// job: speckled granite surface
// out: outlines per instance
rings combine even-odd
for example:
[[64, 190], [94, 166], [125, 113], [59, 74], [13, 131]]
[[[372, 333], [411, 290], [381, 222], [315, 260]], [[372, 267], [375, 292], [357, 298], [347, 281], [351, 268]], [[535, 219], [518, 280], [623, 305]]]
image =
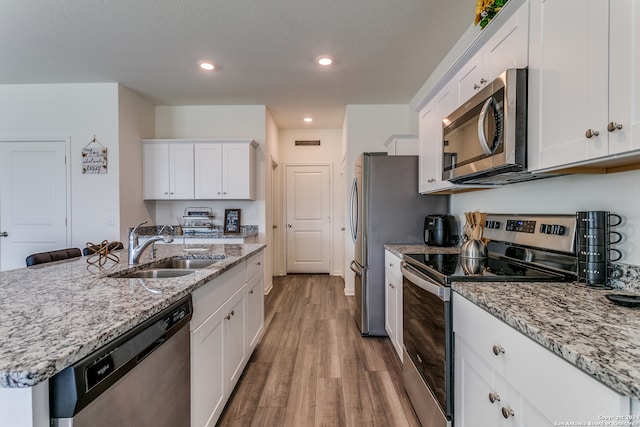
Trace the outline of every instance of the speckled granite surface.
[[187, 232], [182, 235], [178, 236], [174, 227], [168, 229], [168, 226], [157, 225], [155, 226], [144, 226], [139, 228], [139, 237], [145, 237], [157, 235], [162, 230], [163, 234], [168, 234], [177, 238], [181, 237], [196, 238], [218, 238], [222, 239], [229, 238], [244, 238], [258, 235], [258, 225], [240, 225], [240, 233], [224, 233], [222, 226], [217, 225], [212, 228], [210, 233], [201, 231], [197, 232]]
[[[616, 263], [612, 263], [611, 284], [614, 290], [591, 289], [582, 283], [547, 283], [459, 282], [452, 285], [453, 291], [469, 300], [619, 393], [640, 401], [640, 308], [631, 308], [615, 305], [606, 298], [606, 294], [632, 292], [640, 294], [640, 267]], [[423, 245], [385, 245], [386, 249], [401, 257], [405, 253], [419, 253], [456, 252], [458, 248], [436, 248]]]
[[589, 288], [580, 283], [502, 283], [494, 282], [474, 283], [453, 283], [453, 290], [582, 370], [623, 395], [640, 401], [640, 309], [623, 307], [613, 304], [604, 296], [608, 293], [621, 292], [617, 290], [604, 290]]
[[[156, 262], [176, 257], [191, 257], [206, 258], [216, 254], [224, 254], [227, 258], [187, 276], [159, 279], [142, 279], [110, 278], [104, 276], [128, 269], [126, 250], [117, 251], [121, 263], [105, 265], [108, 269], [88, 265], [86, 257], [15, 270], [0, 272], [0, 387], [30, 387], [50, 377], [178, 300], [248, 257], [264, 249], [264, 244], [225, 245], [207, 245], [207, 250], [202, 252], [186, 252], [183, 245], [157, 245]], [[141, 258], [139, 270], [151, 261], [147, 250]]]
[[383, 247], [396, 255], [401, 258], [406, 253], [455, 253], [459, 252], [459, 247], [438, 247], [430, 246], [422, 244], [400, 245], [394, 244], [387, 244]]

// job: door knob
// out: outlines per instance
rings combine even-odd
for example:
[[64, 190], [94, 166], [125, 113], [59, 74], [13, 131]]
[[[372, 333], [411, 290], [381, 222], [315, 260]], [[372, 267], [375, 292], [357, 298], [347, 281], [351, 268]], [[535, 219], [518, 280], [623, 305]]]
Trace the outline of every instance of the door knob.
[[287, 228], [292, 228], [292, 225], [291, 224], [287, 224]]
[[624, 125], [613, 122], [610, 122], [607, 127], [607, 130], [610, 132], [614, 132], [615, 130], [619, 130], [623, 128], [623, 126]]
[[585, 133], [585, 137], [589, 139], [595, 136], [599, 136], [599, 131], [595, 131], [591, 129], [588, 129]]
[[0, 233], [0, 237], [8, 237], [9, 233], [8, 235], [8, 232], [5, 231]]

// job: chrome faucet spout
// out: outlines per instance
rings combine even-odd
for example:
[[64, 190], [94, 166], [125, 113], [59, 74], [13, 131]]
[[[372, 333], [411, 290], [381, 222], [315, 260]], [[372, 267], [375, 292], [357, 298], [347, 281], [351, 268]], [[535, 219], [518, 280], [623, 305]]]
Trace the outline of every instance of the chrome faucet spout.
[[157, 235], [150, 238], [141, 245], [139, 244], [138, 233], [138, 228], [148, 222], [145, 221], [134, 227], [129, 230], [128, 261], [128, 265], [138, 265], [141, 254], [152, 244], [161, 240], [166, 243], [169, 243], [173, 241], [173, 237], [169, 235]]

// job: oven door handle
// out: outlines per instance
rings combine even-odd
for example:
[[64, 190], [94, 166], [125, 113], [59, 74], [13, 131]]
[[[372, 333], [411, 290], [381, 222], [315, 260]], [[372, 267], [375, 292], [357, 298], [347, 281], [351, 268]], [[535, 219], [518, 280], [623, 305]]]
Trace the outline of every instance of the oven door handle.
[[442, 286], [429, 280], [414, 268], [403, 261], [401, 264], [401, 268], [403, 276], [404, 277], [413, 284], [431, 293], [444, 301], [449, 301], [450, 299], [451, 292], [449, 287]]

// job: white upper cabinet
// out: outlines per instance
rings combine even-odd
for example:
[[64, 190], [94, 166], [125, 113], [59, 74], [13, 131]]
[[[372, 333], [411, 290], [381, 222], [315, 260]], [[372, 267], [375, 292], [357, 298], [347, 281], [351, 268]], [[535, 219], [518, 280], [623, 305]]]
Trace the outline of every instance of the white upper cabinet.
[[448, 181], [442, 179], [442, 138], [443, 134], [442, 127], [442, 119], [453, 110], [454, 96], [452, 89], [453, 85], [448, 84], [419, 112], [419, 189], [420, 193], [427, 193], [441, 191], [453, 188], [456, 186]]
[[177, 199], [191, 200], [196, 199], [218, 200], [216, 199], [255, 200], [255, 152], [257, 145], [254, 140], [143, 140], [143, 195], [146, 200]]
[[155, 143], [151, 144], [143, 143], [143, 199], [192, 199], [194, 195], [194, 181], [193, 177], [194, 163], [193, 143]]
[[257, 144], [253, 141], [241, 141], [237, 142], [222, 143], [204, 142], [194, 144], [195, 156], [195, 199], [222, 199], [255, 200], [255, 148]]
[[460, 106], [472, 97], [487, 84], [491, 82], [509, 68], [525, 68], [528, 63], [529, 8], [529, 3], [525, 2], [504, 24], [497, 28], [495, 32], [469, 60], [462, 66], [453, 79], [455, 98], [454, 107]]
[[529, 84], [529, 169], [551, 169], [606, 159], [613, 156], [639, 149], [638, 130], [640, 114], [635, 107], [640, 96], [638, 85], [640, 79], [639, 56], [636, 47], [640, 41], [638, 33], [640, 14], [637, 2], [632, 0], [532, 0]]

